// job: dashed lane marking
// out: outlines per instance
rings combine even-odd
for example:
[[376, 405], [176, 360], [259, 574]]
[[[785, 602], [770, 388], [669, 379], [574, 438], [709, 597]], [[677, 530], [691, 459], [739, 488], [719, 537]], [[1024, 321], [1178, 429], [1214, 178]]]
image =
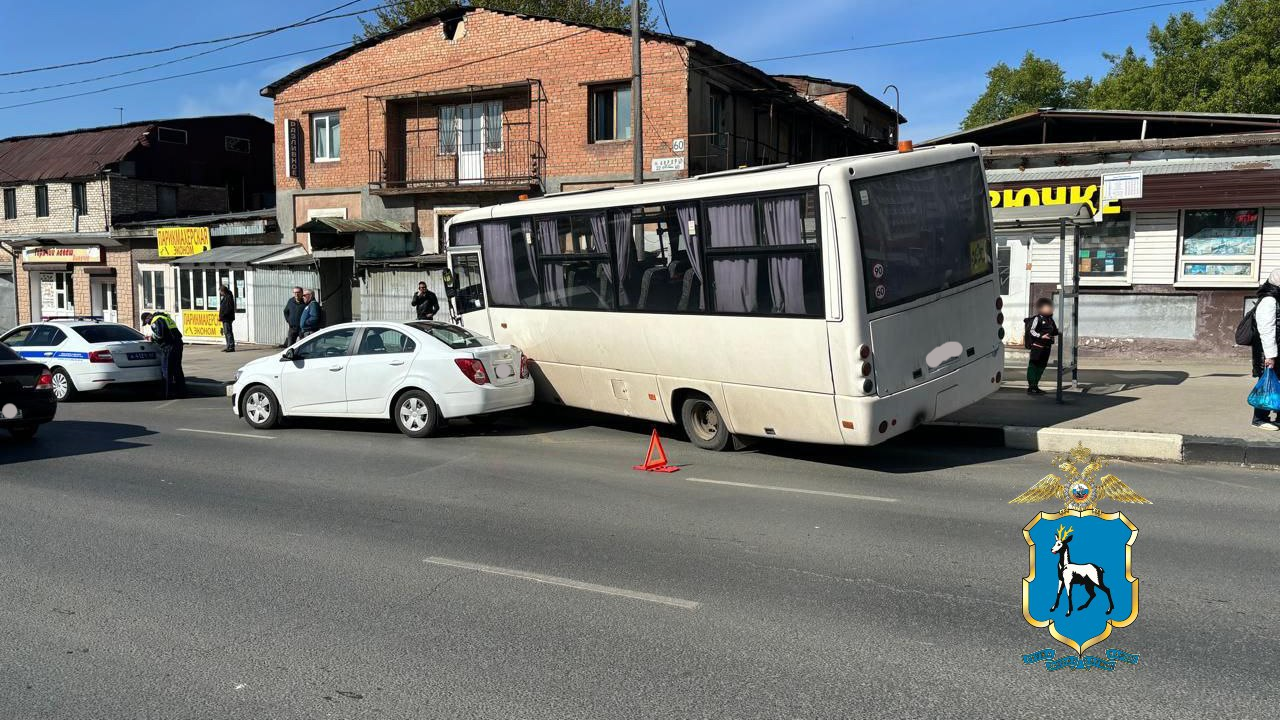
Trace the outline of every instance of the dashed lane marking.
[[691, 611], [699, 607], [700, 603], [688, 600], [578, 581], [565, 578], [438, 557], [429, 557], [423, 559], [425, 563], [532, 581], [582, 591], [627, 598], [665, 605]]
[[897, 498], [875, 496], [795, 488], [767, 485], [763, 485], [739, 482], [688, 477], [682, 479], [688, 482], [721, 485], [771, 491], [824, 496], [856, 500], [891, 503], [898, 502]]

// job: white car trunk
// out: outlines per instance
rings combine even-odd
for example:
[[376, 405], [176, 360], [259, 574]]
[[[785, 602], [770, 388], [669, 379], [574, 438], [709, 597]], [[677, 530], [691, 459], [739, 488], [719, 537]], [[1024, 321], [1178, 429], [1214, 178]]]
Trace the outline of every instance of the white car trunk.
[[475, 349], [472, 356], [481, 361], [492, 384], [499, 387], [513, 385], [519, 381], [521, 351], [517, 348], [507, 345], [497, 345]]
[[152, 342], [112, 342], [104, 343], [94, 346], [99, 350], [110, 351], [114, 364], [123, 368], [153, 366], [159, 365], [159, 348]]

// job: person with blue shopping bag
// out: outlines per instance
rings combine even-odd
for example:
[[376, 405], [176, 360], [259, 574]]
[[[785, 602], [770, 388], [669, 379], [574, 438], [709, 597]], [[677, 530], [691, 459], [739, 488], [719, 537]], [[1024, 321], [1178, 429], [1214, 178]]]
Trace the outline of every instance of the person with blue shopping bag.
[[[1252, 353], [1253, 376], [1261, 379], [1264, 373], [1275, 373], [1277, 353], [1277, 338], [1280, 333], [1280, 315], [1277, 311], [1280, 306], [1280, 268], [1271, 272], [1266, 282], [1261, 285], [1257, 294], [1258, 299], [1254, 312], [1254, 321], [1257, 331], [1253, 334]], [[1273, 409], [1261, 408], [1254, 406], [1252, 424], [1257, 429], [1272, 431], [1280, 430], [1280, 425], [1273, 421]]]

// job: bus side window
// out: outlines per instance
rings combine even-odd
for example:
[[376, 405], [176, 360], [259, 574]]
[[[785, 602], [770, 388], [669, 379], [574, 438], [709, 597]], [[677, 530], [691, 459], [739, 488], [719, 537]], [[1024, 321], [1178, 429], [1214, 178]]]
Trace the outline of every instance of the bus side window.
[[653, 206], [635, 209], [631, 215], [630, 229], [632, 254], [627, 259], [626, 268], [619, 262], [623, 274], [619, 296], [620, 308], [648, 312], [697, 312], [702, 308], [701, 281], [687, 251], [686, 242], [676, 208], [672, 206]]

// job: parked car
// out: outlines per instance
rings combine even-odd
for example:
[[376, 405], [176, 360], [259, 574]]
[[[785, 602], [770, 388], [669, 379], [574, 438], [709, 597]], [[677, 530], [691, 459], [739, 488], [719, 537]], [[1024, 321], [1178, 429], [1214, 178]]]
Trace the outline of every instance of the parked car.
[[460, 327], [442, 322], [356, 322], [330, 327], [297, 343], [282, 352], [250, 362], [237, 372], [232, 394], [234, 411], [256, 429], [274, 428], [284, 416], [317, 416], [359, 418], [391, 418], [403, 434], [413, 437], [428, 437], [448, 418], [475, 417], [531, 405], [535, 393], [527, 359], [518, 347], [500, 344]]
[[25, 360], [8, 347], [0, 345], [0, 427], [6, 430], [17, 439], [29, 439], [35, 436], [40, 425], [53, 420], [56, 413], [57, 402], [54, 396], [52, 377], [49, 368], [40, 363]]
[[55, 397], [60, 401], [73, 398], [77, 393], [94, 391], [115, 385], [159, 382], [161, 378], [158, 347], [137, 331], [125, 325], [94, 320], [53, 320], [19, 326], [0, 337], [0, 341], [26, 359], [46, 364], [51, 370]]

